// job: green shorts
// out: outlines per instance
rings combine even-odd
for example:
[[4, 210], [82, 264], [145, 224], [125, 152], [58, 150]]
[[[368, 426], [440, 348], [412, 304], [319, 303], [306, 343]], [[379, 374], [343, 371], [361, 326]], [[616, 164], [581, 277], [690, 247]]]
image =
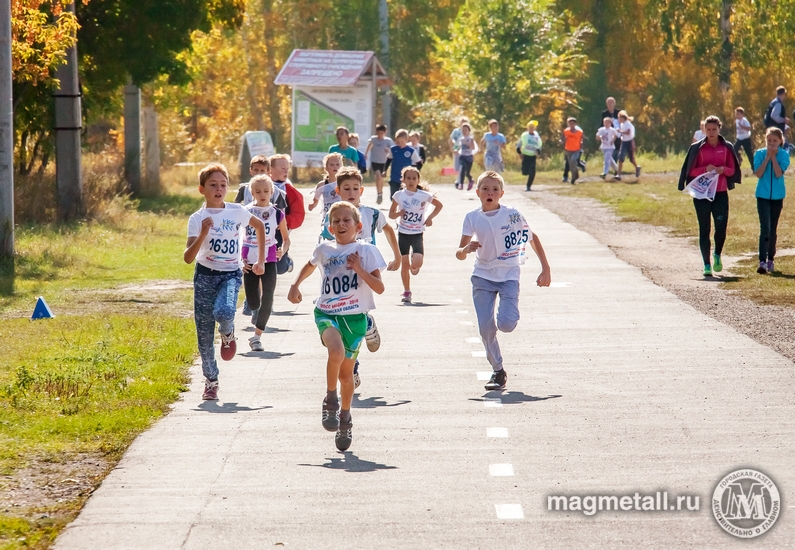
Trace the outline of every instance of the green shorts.
[[322, 334], [329, 328], [334, 328], [340, 333], [345, 351], [345, 357], [349, 359], [355, 359], [358, 355], [360, 346], [365, 337], [367, 326], [367, 319], [364, 313], [345, 315], [329, 315], [315, 308], [314, 313], [315, 322], [322, 340]]

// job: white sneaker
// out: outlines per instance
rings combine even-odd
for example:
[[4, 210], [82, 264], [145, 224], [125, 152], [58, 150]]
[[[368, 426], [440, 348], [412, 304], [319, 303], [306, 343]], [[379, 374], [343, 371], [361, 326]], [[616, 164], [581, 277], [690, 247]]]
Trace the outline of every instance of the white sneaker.
[[361, 381], [360, 377], [358, 373], [354, 373], [354, 375], [353, 376], [355, 389], [356, 389], [360, 386], [361, 382]]
[[251, 350], [256, 352], [260, 352], [264, 351], [264, 347], [263, 347], [259, 337], [258, 336], [254, 336], [250, 338], [249, 337], [249, 342]]
[[367, 347], [370, 352], [376, 352], [380, 347], [381, 340], [374, 318], [368, 313], [366, 314], [367, 320], [367, 330], [365, 336]]

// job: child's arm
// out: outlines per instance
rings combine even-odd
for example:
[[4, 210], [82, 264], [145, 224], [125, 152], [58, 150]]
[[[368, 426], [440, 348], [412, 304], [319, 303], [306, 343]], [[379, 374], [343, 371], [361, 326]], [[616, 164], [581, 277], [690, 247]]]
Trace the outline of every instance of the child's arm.
[[393, 199], [391, 206], [390, 204], [389, 217], [391, 219], [397, 219], [401, 214], [398, 203]]
[[245, 186], [241, 185], [238, 190], [238, 191], [234, 200], [235, 203], [243, 203], [245, 195]]
[[369, 156], [370, 150], [371, 150], [373, 146], [372, 142], [369, 142], [365, 152], [364, 155], [365, 159]]
[[473, 156], [479, 152], [480, 150], [480, 149], [476, 140], [472, 139], [474, 146], [472, 153]]
[[186, 250], [184, 251], [183, 258], [187, 264], [191, 264], [195, 259], [201, 247], [202, 243], [208, 234], [211, 227], [212, 227], [213, 221], [211, 217], [207, 217], [202, 222], [200, 233], [198, 237], [189, 237], [186, 244]]
[[550, 268], [543, 248], [538, 236], [534, 234], [530, 244], [533, 250], [536, 254], [542, 266], [542, 271], [537, 280], [537, 285], [541, 287], [548, 287], [551, 282]]
[[307, 262], [302, 268], [294, 282], [289, 289], [287, 298], [292, 303], [297, 304], [302, 301], [302, 295], [299, 289], [300, 284], [314, 272], [316, 266], [309, 262]]
[[390, 271], [396, 271], [401, 265], [401, 256], [396, 236], [394, 230], [390, 225], [386, 224], [383, 229], [387, 240], [393, 252], [394, 260], [388, 265], [387, 270]]
[[380, 270], [377, 269], [371, 272], [366, 271], [361, 264], [361, 259], [357, 252], [347, 255], [347, 267], [359, 275], [362, 281], [370, 287], [376, 294], [382, 294], [385, 288], [382, 280], [381, 279]]
[[264, 223], [257, 216], [252, 216], [249, 221], [248, 225], [254, 227], [257, 238], [258, 258], [256, 263], [252, 268], [253, 273], [257, 275], [262, 275], [264, 272], [264, 265], [266, 258], [265, 231]]
[[479, 242], [471, 240], [473, 236], [467, 235], [462, 235], [460, 242], [459, 247], [456, 252], [456, 258], [460, 260], [464, 260], [468, 254], [476, 251], [481, 246]]
[[278, 228], [282, 236], [282, 245], [277, 251], [277, 259], [281, 259], [284, 254], [288, 251], [290, 247], [290, 243], [289, 232], [287, 228], [285, 219], [283, 217], [280, 223], [279, 222]]
[[433, 211], [427, 218], [424, 225], [428, 227], [432, 225], [432, 221], [439, 213], [443, 207], [442, 203], [434, 196], [431, 203], [434, 207]]

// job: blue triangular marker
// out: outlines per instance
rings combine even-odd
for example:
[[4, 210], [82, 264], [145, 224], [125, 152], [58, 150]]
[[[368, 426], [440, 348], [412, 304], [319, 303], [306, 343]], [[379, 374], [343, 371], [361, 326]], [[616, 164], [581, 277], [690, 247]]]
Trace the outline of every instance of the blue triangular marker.
[[50, 308], [46, 302], [43, 297], [39, 297], [36, 303], [31, 319], [33, 320], [38, 319], [53, 318], [54, 316]]

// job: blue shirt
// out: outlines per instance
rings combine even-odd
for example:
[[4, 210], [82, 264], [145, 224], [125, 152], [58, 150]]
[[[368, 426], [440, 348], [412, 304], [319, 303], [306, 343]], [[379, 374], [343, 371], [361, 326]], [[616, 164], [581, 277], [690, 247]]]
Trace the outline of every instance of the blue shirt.
[[357, 149], [349, 145], [344, 150], [338, 145], [334, 145], [329, 148], [329, 153], [338, 153], [349, 160], [350, 160], [353, 166], [358, 166], [359, 158], [359, 153]]
[[412, 158], [415, 150], [409, 146], [400, 147], [396, 145], [390, 148], [392, 159], [390, 175], [390, 182], [401, 182], [401, 173], [404, 168], [412, 165]]
[[[784, 181], [784, 175], [776, 178], [773, 168], [772, 162], [769, 162], [762, 177], [758, 179], [758, 183], [756, 189], [756, 197], [771, 200], [777, 200], [784, 199], [786, 194], [786, 189]], [[783, 147], [779, 147], [776, 155], [776, 159], [782, 171], [786, 171], [790, 163], [790, 156]], [[761, 148], [756, 151], [754, 155], [754, 172], [758, 169], [764, 161], [767, 153], [767, 148]]]
[[483, 140], [485, 141], [485, 154], [491, 158], [495, 158], [499, 159], [502, 158], [501, 153], [501, 145], [507, 143], [505, 137], [501, 132], [495, 135], [488, 133], [483, 136]]

